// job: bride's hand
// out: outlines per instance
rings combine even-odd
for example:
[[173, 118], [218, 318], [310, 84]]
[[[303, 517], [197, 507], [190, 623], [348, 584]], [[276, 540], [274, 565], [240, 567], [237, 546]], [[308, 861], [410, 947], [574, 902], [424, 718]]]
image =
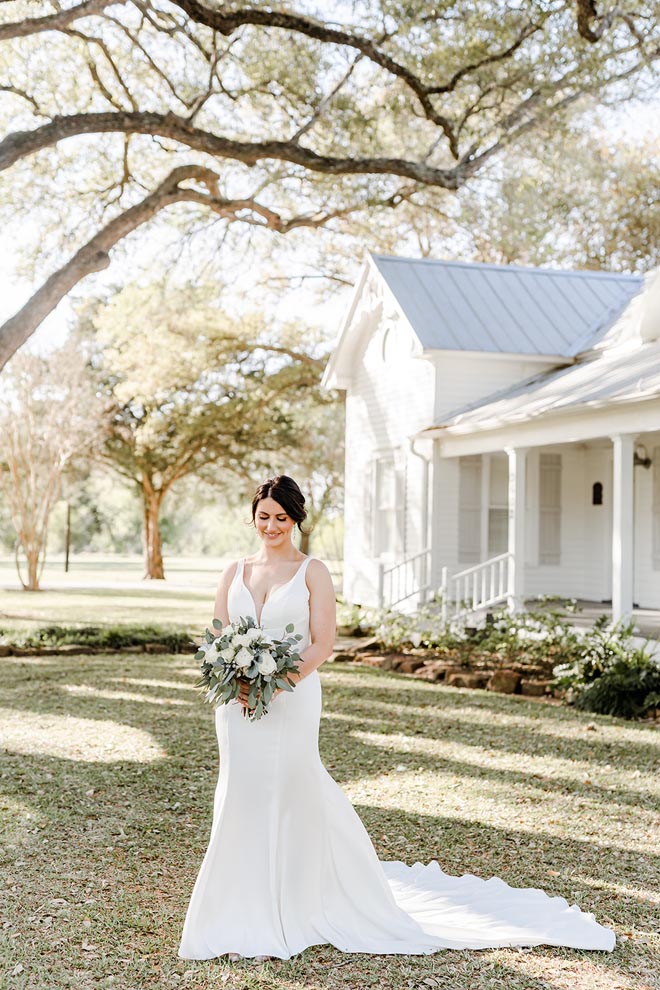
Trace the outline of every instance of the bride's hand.
[[249, 707], [248, 698], [249, 691], [250, 685], [246, 682], [241, 682], [240, 691], [238, 696], [236, 699], [237, 703], [241, 704], [245, 708]]

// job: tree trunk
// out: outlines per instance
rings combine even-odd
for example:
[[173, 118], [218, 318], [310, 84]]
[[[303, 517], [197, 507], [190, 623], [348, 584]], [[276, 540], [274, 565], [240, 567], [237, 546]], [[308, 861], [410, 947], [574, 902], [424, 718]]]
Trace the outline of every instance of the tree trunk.
[[160, 510], [164, 493], [154, 489], [149, 479], [143, 476], [142, 492], [144, 511], [144, 532], [143, 536], [145, 568], [144, 579], [165, 579], [162, 553], [162, 543], [159, 525]]
[[35, 591], [40, 590], [39, 577], [39, 551], [31, 549], [26, 553], [28, 572], [28, 578], [26, 590]]
[[311, 531], [303, 530], [301, 533], [300, 539], [299, 548], [304, 554], [309, 555], [310, 546], [311, 538]]

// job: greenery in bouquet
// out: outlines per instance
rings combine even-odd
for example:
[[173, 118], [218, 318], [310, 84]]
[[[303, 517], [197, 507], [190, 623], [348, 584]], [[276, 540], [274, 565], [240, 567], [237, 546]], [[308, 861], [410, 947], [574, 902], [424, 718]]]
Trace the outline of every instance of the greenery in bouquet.
[[302, 638], [300, 634], [293, 634], [294, 624], [288, 624], [284, 631], [287, 635], [280, 639], [269, 637], [250, 615], [223, 626], [219, 620], [213, 619], [213, 629], [218, 631], [206, 630], [204, 640], [194, 658], [201, 662], [201, 677], [194, 686], [205, 690], [205, 700], [215, 707], [237, 700], [243, 687], [248, 687], [248, 706], [243, 708], [243, 715], [253, 721], [268, 713], [268, 706], [278, 689], [292, 691], [295, 685], [290, 675], [299, 671], [297, 663], [300, 659], [297, 644]]

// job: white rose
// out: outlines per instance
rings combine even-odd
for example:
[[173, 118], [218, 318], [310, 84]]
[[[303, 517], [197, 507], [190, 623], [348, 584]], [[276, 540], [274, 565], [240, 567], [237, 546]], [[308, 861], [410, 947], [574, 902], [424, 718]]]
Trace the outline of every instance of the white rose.
[[249, 668], [252, 663], [254, 658], [251, 652], [243, 646], [235, 656], [234, 661], [239, 668], [244, 669]]
[[247, 633], [242, 633], [234, 636], [232, 641], [233, 645], [240, 647], [246, 647], [250, 645], [251, 640]]
[[217, 659], [218, 655], [217, 643], [215, 641], [211, 643], [205, 642], [200, 645], [200, 649], [205, 655], [205, 660], [208, 662], [213, 662]]
[[258, 662], [258, 667], [260, 674], [269, 675], [273, 673], [277, 670], [277, 665], [275, 660], [271, 654], [262, 654]]
[[247, 645], [251, 644], [260, 639], [262, 635], [262, 630], [252, 627], [246, 631], [245, 637], [249, 640], [248, 641]]
[[231, 661], [234, 657], [235, 651], [232, 647], [228, 647], [221, 651], [219, 655], [223, 660], [227, 661]]

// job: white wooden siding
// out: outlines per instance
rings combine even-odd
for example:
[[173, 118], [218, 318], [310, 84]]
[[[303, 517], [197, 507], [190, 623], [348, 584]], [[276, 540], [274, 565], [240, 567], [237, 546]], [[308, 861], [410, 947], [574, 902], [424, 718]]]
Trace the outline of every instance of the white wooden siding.
[[[413, 553], [421, 538], [422, 503], [426, 494], [423, 488], [424, 471], [421, 461], [410, 452], [410, 437], [432, 423], [434, 396], [434, 369], [432, 363], [420, 355], [419, 343], [406, 322], [387, 310], [376, 286], [371, 286], [372, 313], [358, 316], [363, 322], [363, 340], [355, 355], [355, 373], [346, 401], [344, 594], [348, 600], [375, 605], [378, 585], [378, 561], [375, 551], [375, 537], [369, 538], [373, 521], [374, 468], [366, 467], [379, 458], [395, 453], [398, 490], [397, 508], [399, 512], [396, 528], [400, 535], [399, 552]], [[384, 331], [389, 331], [385, 342]]]
[[518, 357], [512, 357], [475, 354], [445, 354], [441, 352], [433, 357], [437, 375], [434, 422], [441, 423], [447, 414], [472, 402], [484, 398], [505, 387], [525, 380], [547, 368], [547, 364], [537, 360], [525, 360]]

